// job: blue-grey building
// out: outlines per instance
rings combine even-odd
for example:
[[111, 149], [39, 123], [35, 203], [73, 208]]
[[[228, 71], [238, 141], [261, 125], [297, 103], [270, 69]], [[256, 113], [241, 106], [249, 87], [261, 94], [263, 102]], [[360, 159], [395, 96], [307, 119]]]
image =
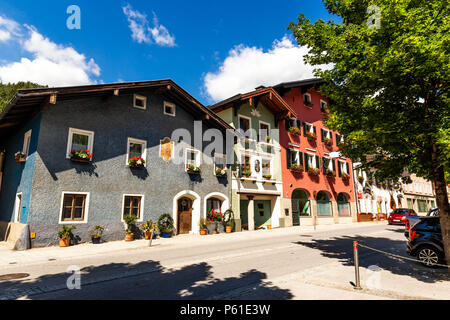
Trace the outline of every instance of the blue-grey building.
[[[228, 170], [222, 178], [216, 175], [216, 170], [226, 168], [225, 153], [225, 142], [214, 153], [205, 154], [205, 149], [211, 142], [194, 143], [194, 138], [201, 136], [209, 129], [224, 136], [230, 126], [171, 80], [152, 81], [58, 88], [21, 90], [0, 116], [0, 219], [3, 226], [14, 224], [26, 225], [31, 235], [31, 246], [36, 247], [58, 244], [57, 232], [63, 224], [75, 225], [74, 236], [80, 242], [89, 241], [89, 230], [98, 225], [105, 227], [103, 238], [107, 240], [123, 240], [125, 227], [123, 220], [125, 214], [135, 214], [139, 222], [151, 219], [155, 222], [161, 214], [168, 213], [173, 216], [177, 233], [199, 233], [199, 221], [209, 209], [224, 211], [230, 208], [231, 179]], [[201, 173], [189, 171], [188, 165], [201, 168]], [[15, 154], [20, 151], [24, 158], [16, 159]], [[4, 234], [7, 227], [0, 227]]]

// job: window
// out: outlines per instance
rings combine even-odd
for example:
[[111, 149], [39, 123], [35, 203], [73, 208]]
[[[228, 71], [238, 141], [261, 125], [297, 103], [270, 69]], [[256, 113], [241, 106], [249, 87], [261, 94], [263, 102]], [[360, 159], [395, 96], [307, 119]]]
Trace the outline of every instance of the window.
[[343, 174], [345, 174], [349, 175], [349, 166], [347, 162], [341, 161], [339, 159], [338, 163], [339, 177], [342, 177]]
[[24, 136], [23, 148], [22, 152], [24, 153], [26, 157], [29, 155], [29, 151], [31, 139], [31, 136], [32, 130], [30, 130], [26, 132]]
[[335, 171], [335, 164], [333, 160], [332, 159], [323, 157], [323, 173], [326, 174], [330, 171], [333, 172]]
[[244, 133], [247, 137], [251, 134], [248, 132], [250, 129], [250, 119], [242, 116], [239, 116], [239, 129], [243, 131], [241, 132]]
[[303, 96], [303, 101], [305, 105], [311, 107], [312, 105], [311, 99], [311, 95], [307, 93], [306, 92]]
[[14, 218], [16, 223], [20, 223], [21, 219], [22, 200], [22, 193], [18, 193], [16, 196], [15, 205], [15, 213]]
[[250, 170], [251, 170], [250, 159], [250, 157], [248, 156], [244, 156], [242, 159], [241, 165], [242, 171], [243, 172]]
[[287, 149], [287, 161], [288, 169], [291, 168], [292, 165], [303, 165], [302, 153], [297, 150], [291, 149]]
[[428, 211], [427, 202], [426, 200], [418, 200], [418, 211], [421, 212], [426, 212]]
[[259, 121], [259, 141], [262, 142], [269, 142], [271, 138], [270, 135], [270, 125], [267, 123]]
[[304, 136], [307, 136], [307, 133], [310, 133], [316, 135], [316, 127], [313, 125], [309, 123], [305, 122], [304, 121], [303, 126]]
[[305, 169], [306, 171], [311, 168], [319, 168], [319, 157], [313, 154], [311, 154], [305, 153]]
[[214, 166], [215, 164], [214, 170], [215, 174], [218, 169], [224, 170], [222, 169], [226, 169], [226, 156], [221, 154], [215, 154], [214, 159]]
[[67, 149], [67, 153], [66, 157], [69, 158], [73, 150], [79, 151], [82, 150], [89, 150], [92, 154], [93, 146], [94, 132], [82, 130], [71, 128], [69, 128], [69, 133]]
[[131, 215], [135, 216], [138, 221], [142, 221], [143, 204], [143, 196], [141, 195], [124, 195], [123, 208], [123, 213], [122, 218], [126, 215]]
[[207, 212], [213, 211], [218, 212], [222, 212], [222, 200], [221, 200], [217, 198], [209, 198], [207, 201]]
[[147, 97], [135, 94], [134, 97], [134, 105], [133, 103], [134, 108], [141, 109], [145, 110], [147, 106]]
[[321, 100], [320, 101], [321, 112], [327, 112], [328, 110], [328, 105], [325, 101]]
[[195, 167], [199, 167], [200, 165], [200, 153], [198, 150], [190, 149], [186, 149], [186, 169], [187, 171], [187, 166], [191, 165]]
[[341, 134], [336, 134], [336, 142], [338, 145], [344, 143], [344, 139], [343, 136], [339, 135]]
[[270, 160], [264, 160], [263, 158], [262, 163], [262, 174], [263, 176], [267, 175], [271, 175], [270, 164]]
[[[126, 162], [127, 166], [129, 163], [129, 159], [132, 158], [136, 157], [144, 159], [145, 163], [146, 163], [146, 141], [132, 138], [128, 138], [127, 145], [127, 155]], [[144, 164], [145, 167], [147, 165], [145, 164]]]
[[164, 104], [164, 114], [167, 115], [175, 117], [176, 113], [176, 108], [175, 104], [168, 102], [165, 101]]
[[87, 214], [87, 209], [89, 194], [85, 193], [63, 193], [63, 197], [61, 219], [60, 223], [67, 222], [85, 222]]
[[321, 131], [321, 136], [322, 142], [327, 143], [325, 144], [332, 145], [333, 143], [333, 139], [331, 131], [330, 131], [326, 129], [322, 128]]

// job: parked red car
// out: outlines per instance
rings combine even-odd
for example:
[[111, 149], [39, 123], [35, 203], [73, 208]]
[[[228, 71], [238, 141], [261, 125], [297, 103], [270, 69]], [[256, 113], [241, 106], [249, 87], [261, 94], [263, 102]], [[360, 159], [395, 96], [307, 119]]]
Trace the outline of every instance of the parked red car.
[[398, 208], [400, 209], [396, 209], [391, 213], [390, 214], [388, 218], [388, 223], [389, 225], [396, 224], [401, 225], [405, 225], [408, 216], [417, 216], [416, 212], [414, 210], [410, 209]]

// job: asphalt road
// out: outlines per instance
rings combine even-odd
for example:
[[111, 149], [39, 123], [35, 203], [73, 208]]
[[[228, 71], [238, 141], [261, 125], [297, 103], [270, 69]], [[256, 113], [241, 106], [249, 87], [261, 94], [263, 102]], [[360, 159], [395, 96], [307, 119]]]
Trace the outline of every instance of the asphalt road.
[[[291, 299], [298, 298], [288, 289], [266, 284], [272, 280], [315, 267], [328, 264], [332, 261], [345, 265], [353, 265], [352, 240], [358, 240], [367, 245], [390, 252], [406, 256], [405, 249], [404, 227], [381, 224], [368, 226], [360, 227], [350, 226], [336, 230], [314, 231], [307, 233], [275, 233], [267, 232], [263, 237], [246, 239], [245, 241], [227, 241], [180, 247], [175, 246], [171, 247], [133, 250], [117, 252], [107, 255], [74, 258], [69, 261], [56, 261], [34, 266], [16, 266], [14, 272], [27, 272], [32, 274], [32, 279], [0, 282], [0, 291], [23, 290], [30, 286], [46, 287], [56, 283], [65, 284], [70, 274], [66, 273], [67, 268], [72, 265], [81, 268], [80, 289], [65, 289], [44, 293], [27, 295], [26, 299], [118, 299], [122, 300], [145, 299]], [[424, 267], [413, 262], [398, 261], [368, 250], [360, 250], [360, 265], [365, 267], [375, 264], [398, 274], [415, 274]], [[73, 286], [78, 283], [72, 280]]]

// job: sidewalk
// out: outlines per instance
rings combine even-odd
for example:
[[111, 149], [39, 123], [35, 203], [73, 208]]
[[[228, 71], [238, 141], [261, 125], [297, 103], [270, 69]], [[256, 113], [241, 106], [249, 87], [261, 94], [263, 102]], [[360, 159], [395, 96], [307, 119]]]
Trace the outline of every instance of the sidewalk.
[[[74, 246], [63, 248], [56, 246], [52, 247], [36, 248], [24, 251], [14, 251], [7, 248], [5, 244], [0, 243], [0, 268], [17, 264], [24, 265], [42, 264], [49, 261], [49, 259], [65, 260], [69, 260], [74, 257], [78, 258], [101, 255], [121, 251], [137, 250], [147, 248], [149, 244], [149, 240], [136, 240], [131, 242], [119, 241], [113, 241], [100, 244], [85, 243]], [[181, 235], [171, 238], [160, 238], [152, 240], [152, 246], [156, 250], [174, 247], [180, 248], [200, 245], [213, 245], [217, 243], [246, 241], [266, 237], [269, 232], [273, 237], [296, 234], [306, 234], [314, 231], [314, 226], [297, 226], [299, 227], [280, 228], [269, 230], [247, 231], [228, 234], [221, 234], [205, 236], [193, 235]], [[348, 228], [356, 228], [386, 223], [382, 222], [363, 222], [359, 223], [332, 225], [322, 225], [316, 226], [316, 232], [337, 230]]]

